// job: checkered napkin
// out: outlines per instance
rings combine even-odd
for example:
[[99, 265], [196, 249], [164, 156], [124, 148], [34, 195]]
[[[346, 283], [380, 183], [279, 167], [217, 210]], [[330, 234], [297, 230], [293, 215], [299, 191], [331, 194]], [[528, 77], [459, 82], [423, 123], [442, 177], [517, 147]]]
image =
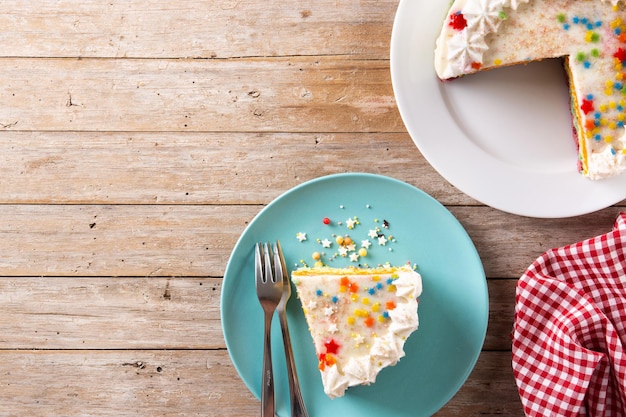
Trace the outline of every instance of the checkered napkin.
[[620, 213], [612, 232], [561, 248], [552, 249], [536, 260], [517, 282], [515, 320], [513, 333], [512, 360], [514, 374], [526, 416], [602, 416], [607, 417], [626, 416], [626, 213]]

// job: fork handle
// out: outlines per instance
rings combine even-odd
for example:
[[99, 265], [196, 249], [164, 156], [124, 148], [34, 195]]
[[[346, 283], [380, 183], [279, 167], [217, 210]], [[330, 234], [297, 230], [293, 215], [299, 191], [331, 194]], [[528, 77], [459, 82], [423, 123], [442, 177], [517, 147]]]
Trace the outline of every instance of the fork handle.
[[273, 370], [271, 352], [271, 332], [272, 312], [265, 312], [264, 348], [263, 363], [262, 388], [262, 417], [274, 417], [275, 409], [275, 402]]
[[279, 308], [278, 312], [282, 331], [283, 341], [286, 360], [289, 387], [291, 404], [291, 417], [308, 417], [308, 415], [301, 392], [293, 355], [289, 330], [285, 308]]

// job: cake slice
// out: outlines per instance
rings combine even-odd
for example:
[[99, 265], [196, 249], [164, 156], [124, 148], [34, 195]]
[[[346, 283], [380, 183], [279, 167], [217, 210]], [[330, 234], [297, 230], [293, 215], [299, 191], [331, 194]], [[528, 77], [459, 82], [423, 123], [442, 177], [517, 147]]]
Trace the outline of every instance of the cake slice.
[[[591, 179], [600, 179], [618, 175], [626, 169], [626, 134], [624, 129], [626, 102], [626, 17], [624, 0], [454, 0], [445, 18], [435, 48], [435, 70], [440, 79], [447, 80], [484, 70], [551, 58], [563, 58], [569, 84], [574, 131], [579, 156], [578, 167], [582, 174]], [[532, 136], [532, 126], [527, 133]]]
[[381, 369], [396, 364], [405, 354], [403, 348], [406, 340], [418, 327], [418, 297], [422, 291], [421, 276], [408, 265], [401, 267], [382, 267], [370, 269], [358, 268], [332, 268], [326, 267], [300, 268], [292, 272], [292, 281], [296, 288], [314, 344], [325, 393], [331, 398], [343, 396], [346, 389], [351, 386], [374, 383]]

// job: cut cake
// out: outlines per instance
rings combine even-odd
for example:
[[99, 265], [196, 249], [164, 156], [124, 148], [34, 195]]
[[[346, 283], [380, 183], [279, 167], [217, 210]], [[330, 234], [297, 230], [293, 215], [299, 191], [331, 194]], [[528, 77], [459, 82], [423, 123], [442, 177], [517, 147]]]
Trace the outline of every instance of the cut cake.
[[449, 9], [436, 44], [435, 57], [435, 71], [441, 80], [448, 80], [468, 74], [494, 68], [550, 58], [563, 58], [569, 84], [574, 131], [579, 157], [578, 169], [586, 177], [595, 180], [619, 175], [626, 167], [626, 134], [624, 129], [626, 100], [626, 15], [623, 0], [455, 0]]

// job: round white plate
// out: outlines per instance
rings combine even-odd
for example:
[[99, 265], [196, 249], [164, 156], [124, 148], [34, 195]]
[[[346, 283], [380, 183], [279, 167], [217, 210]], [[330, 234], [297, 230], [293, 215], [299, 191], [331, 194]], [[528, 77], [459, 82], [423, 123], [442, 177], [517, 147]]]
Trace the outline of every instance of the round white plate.
[[433, 65], [435, 42], [450, 4], [450, 0], [400, 0], [392, 32], [390, 58], [392, 82], [399, 110], [409, 133], [424, 157], [445, 179], [468, 195], [483, 203], [506, 212], [533, 217], [555, 218], [581, 215], [605, 208], [626, 198], [626, 175], [598, 181], [587, 180], [577, 170], [577, 154], [573, 136], [566, 77], [560, 60], [550, 60], [488, 71], [442, 83], [436, 76]]

